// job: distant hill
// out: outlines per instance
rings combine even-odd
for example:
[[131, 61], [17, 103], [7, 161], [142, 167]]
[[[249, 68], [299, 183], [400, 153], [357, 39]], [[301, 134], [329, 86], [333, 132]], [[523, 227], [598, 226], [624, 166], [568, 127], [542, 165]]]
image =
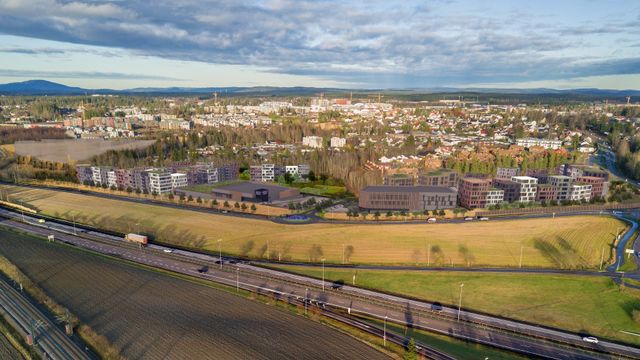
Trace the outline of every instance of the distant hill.
[[562, 90], [542, 88], [519, 89], [505, 88], [455, 88], [451, 87], [402, 89], [349, 89], [305, 87], [271, 87], [267, 86], [253, 87], [193, 87], [137, 88], [121, 90], [103, 89], [86, 89], [78, 87], [72, 87], [45, 80], [28, 80], [28, 81], [4, 84], [0, 84], [0, 95], [59, 95], [112, 94], [133, 95], [138, 94], [161, 95], [188, 95], [209, 94], [216, 92], [220, 94], [238, 95], [277, 96], [302, 95], [312, 95], [320, 93], [347, 93], [351, 91], [361, 94], [375, 94], [380, 93], [392, 95], [445, 94], [491, 94], [514, 95], [545, 95], [567, 97], [613, 97], [640, 96], [640, 90], [633, 90], [583, 89], [574, 89]]
[[28, 81], [4, 84], [0, 85], [0, 93], [4, 94], [21, 95], [45, 95], [68, 94], [83, 94], [87, 92], [87, 90], [77, 87], [71, 87], [61, 84], [44, 80], [28, 80]]

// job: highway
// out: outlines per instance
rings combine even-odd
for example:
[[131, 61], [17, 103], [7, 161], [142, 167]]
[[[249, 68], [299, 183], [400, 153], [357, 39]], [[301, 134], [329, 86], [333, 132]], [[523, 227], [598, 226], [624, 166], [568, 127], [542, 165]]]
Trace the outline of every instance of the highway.
[[[342, 310], [352, 314], [362, 314], [381, 319], [387, 317], [388, 321], [518, 352], [531, 356], [558, 359], [597, 359], [610, 358], [610, 354], [630, 358], [640, 358], [640, 349], [607, 341], [592, 344], [584, 342], [581, 335], [463, 310], [458, 313], [458, 308], [445, 307], [440, 311], [432, 311], [432, 303], [414, 300], [350, 286], [344, 286], [339, 290], [332, 289], [329, 283], [324, 283], [320, 280], [259, 267], [246, 263], [220, 262], [217, 257], [174, 249], [172, 253], [165, 253], [166, 247], [152, 245], [147, 248], [140, 248], [119, 238], [94, 231], [86, 231], [74, 236], [72, 226], [52, 223], [38, 224], [37, 219], [25, 215], [26, 224], [19, 222], [21, 215], [3, 210], [3, 214], [14, 219], [1, 221], [2, 225], [44, 236], [54, 233], [57, 240], [105, 254], [151, 266], [206, 279], [234, 287], [242, 288], [281, 298], [307, 299], [318, 307]], [[205, 265], [208, 269], [203, 271]]]
[[17, 290], [7, 283], [4, 278], [0, 278], [0, 309], [3, 316], [8, 317], [16, 329], [26, 338], [29, 333], [34, 332], [33, 340], [37, 350], [43, 358], [64, 360], [85, 359], [91, 359], [91, 357], [86, 353], [46, 316]]

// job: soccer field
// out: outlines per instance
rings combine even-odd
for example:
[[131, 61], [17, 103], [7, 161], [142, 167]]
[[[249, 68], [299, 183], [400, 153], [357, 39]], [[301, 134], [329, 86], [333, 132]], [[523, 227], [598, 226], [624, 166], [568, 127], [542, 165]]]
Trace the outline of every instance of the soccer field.
[[615, 234], [625, 230], [625, 223], [613, 218], [604, 216], [586, 216], [447, 224], [336, 224], [324, 223], [301, 225], [278, 224], [268, 221], [204, 213], [56, 191], [9, 186], [1, 186], [14, 202], [22, 200], [46, 214], [96, 226], [123, 232], [139, 232], [154, 236], [160, 242], [216, 251], [221, 247], [222, 253], [275, 260], [319, 261], [323, 258], [329, 263], [349, 263], [396, 264], [443, 266], [493, 266], [512, 267], [519, 266], [522, 257], [522, 267], [585, 268], [598, 268], [602, 256], [606, 263], [611, 257]]

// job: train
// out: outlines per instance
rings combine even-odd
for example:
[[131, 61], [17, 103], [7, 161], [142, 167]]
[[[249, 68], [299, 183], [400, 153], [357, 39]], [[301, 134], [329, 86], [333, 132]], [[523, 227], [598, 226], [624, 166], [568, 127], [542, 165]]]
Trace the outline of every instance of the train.
[[148, 241], [148, 240], [147, 236], [133, 233], [127, 233], [124, 238], [126, 241], [139, 243], [143, 245], [147, 245]]

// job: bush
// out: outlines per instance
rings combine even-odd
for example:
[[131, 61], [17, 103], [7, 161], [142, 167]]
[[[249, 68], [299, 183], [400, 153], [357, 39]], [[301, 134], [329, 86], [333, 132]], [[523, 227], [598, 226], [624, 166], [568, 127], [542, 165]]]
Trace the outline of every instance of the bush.
[[640, 309], [636, 309], [632, 310], [632, 318], [636, 323], [640, 323]]

